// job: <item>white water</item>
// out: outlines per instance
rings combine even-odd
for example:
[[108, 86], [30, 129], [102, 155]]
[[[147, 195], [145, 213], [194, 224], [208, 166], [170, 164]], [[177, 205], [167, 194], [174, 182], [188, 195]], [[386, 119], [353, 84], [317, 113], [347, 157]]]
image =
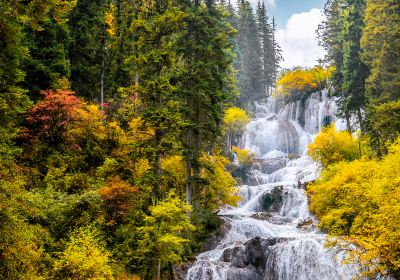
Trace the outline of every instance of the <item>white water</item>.
[[[272, 97], [263, 104], [256, 104], [256, 118], [248, 125], [242, 140], [242, 146], [253, 152], [260, 161], [260, 170], [252, 170], [252, 178], [256, 185], [238, 187], [243, 199], [236, 208], [221, 209], [220, 215], [230, 224], [230, 228], [217, 248], [199, 255], [187, 274], [187, 280], [226, 280], [230, 279], [247, 280], [290, 280], [319, 280], [352, 279], [357, 273], [356, 267], [342, 264], [344, 254], [324, 247], [325, 237], [314, 226], [299, 227], [299, 223], [306, 220], [312, 224], [316, 220], [309, 214], [307, 198], [302, 184], [314, 180], [318, 175], [317, 166], [306, 155], [307, 146], [320, 130], [326, 115], [331, 115], [333, 120], [341, 125], [334, 117], [335, 107], [333, 102], [327, 98], [327, 92], [313, 94], [305, 103], [298, 102], [283, 105]], [[275, 192], [280, 198], [280, 202], [266, 210], [263, 200]], [[258, 237], [262, 238], [258, 246], [251, 246], [247, 243]], [[290, 154], [299, 155], [297, 159], [288, 160]], [[260, 216], [256, 219], [255, 214]]]

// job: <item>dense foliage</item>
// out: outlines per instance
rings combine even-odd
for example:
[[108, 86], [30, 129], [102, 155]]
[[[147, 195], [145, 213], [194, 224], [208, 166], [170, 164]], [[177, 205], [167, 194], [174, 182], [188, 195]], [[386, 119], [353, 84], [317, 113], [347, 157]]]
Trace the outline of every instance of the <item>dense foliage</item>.
[[320, 178], [308, 187], [308, 193], [311, 197], [310, 208], [320, 220], [320, 227], [326, 230], [329, 234], [343, 237], [343, 239], [357, 245], [354, 247], [348, 246], [352, 256], [366, 267], [365, 275], [370, 276], [389, 273], [396, 277], [400, 276], [400, 231], [398, 224], [400, 217], [400, 184], [398, 172], [398, 167], [400, 163], [400, 142], [398, 139], [389, 149], [389, 153], [382, 160], [363, 158], [352, 161], [330, 161]]
[[355, 140], [352, 136], [348, 131], [337, 131], [333, 123], [331, 126], [323, 128], [322, 132], [320, 132], [314, 140], [308, 147], [308, 153], [313, 160], [320, 163], [322, 167], [326, 167], [334, 163], [342, 161], [350, 161], [356, 159], [360, 157], [359, 144], [356, 138]]
[[279, 69], [279, 65], [282, 59], [280, 48], [275, 37], [276, 30], [275, 19], [270, 20], [268, 16], [264, 1], [258, 1], [256, 12], [254, 14], [249, 0], [237, 0], [237, 8], [236, 12], [228, 0], [227, 9], [231, 14], [230, 20], [232, 24], [237, 30], [237, 34], [234, 45], [237, 56], [234, 66], [237, 71], [238, 86], [240, 91], [240, 95], [237, 102], [237, 105], [248, 110], [254, 110], [253, 102], [262, 99], [271, 94], [274, 90]]
[[328, 0], [325, 6], [324, 13], [326, 18], [319, 28], [320, 41], [327, 51], [326, 63], [335, 67], [331, 82], [330, 92], [336, 99], [339, 109], [339, 115], [346, 120], [349, 132], [359, 129], [359, 136], [356, 140], [348, 132], [336, 132], [333, 127], [325, 129], [310, 146], [309, 154], [324, 167], [320, 179], [309, 186], [310, 206], [320, 220], [320, 226], [333, 236], [340, 236], [356, 246], [348, 248], [355, 260], [365, 266], [367, 276], [374, 277], [380, 274], [390, 274], [397, 280], [400, 276], [399, 256], [400, 248], [400, 232], [396, 224], [400, 217], [400, 190], [398, 170], [400, 156], [399, 149], [399, 97], [400, 58], [399, 54], [400, 16], [400, 3], [396, 1], [354, 0]]
[[[327, 0], [324, 10], [326, 20], [319, 26], [319, 35], [321, 43], [327, 51], [326, 62], [336, 68], [332, 80], [331, 94], [336, 97], [338, 103], [341, 116], [347, 120], [347, 127], [349, 131], [359, 128], [370, 137], [372, 143], [380, 155], [386, 154], [385, 142], [397, 139], [399, 129], [398, 116], [399, 83], [400, 71], [399, 41], [400, 3], [396, 1], [354, 0]], [[353, 116], [358, 120], [354, 122]]]
[[278, 87], [276, 92], [285, 99], [290, 101], [307, 98], [309, 94], [325, 89], [334, 69], [332, 68], [325, 69], [320, 66], [314, 66], [316, 67], [305, 69], [299, 68], [295, 68], [291, 70], [283, 71], [277, 83]]
[[[250, 118], [239, 108], [230, 109], [240, 113], [227, 121], [226, 115], [238, 95], [234, 68], [235, 52], [244, 53], [244, 49], [238, 50], [236, 32], [232, 25], [239, 17], [227, 3], [214, 1], [83, 0], [73, 1], [15, 1], [1, 1], [0, 11], [0, 279], [126, 279], [154, 279], [173, 272], [176, 264], [187, 259], [200, 250], [210, 234], [221, 222], [216, 215], [217, 209], [225, 204], [235, 205], [239, 198], [235, 189], [236, 182], [227, 170], [225, 138], [230, 134], [237, 138]], [[263, 32], [265, 47], [273, 32], [263, 6], [263, 25], [251, 26]], [[260, 89], [259, 96], [266, 96], [266, 90]], [[251, 10], [248, 15], [254, 22], [255, 16]], [[260, 44], [259, 37], [255, 36], [255, 43]], [[269, 76], [269, 87], [273, 86]]]

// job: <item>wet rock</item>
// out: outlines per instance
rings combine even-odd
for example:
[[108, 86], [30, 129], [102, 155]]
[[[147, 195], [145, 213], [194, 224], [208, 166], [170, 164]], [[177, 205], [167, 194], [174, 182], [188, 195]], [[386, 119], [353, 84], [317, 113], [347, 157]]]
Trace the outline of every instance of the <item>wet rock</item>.
[[174, 275], [173, 280], [185, 280], [187, 275], [187, 272], [193, 264], [193, 262], [185, 262], [187, 263], [182, 263], [176, 266], [174, 266]]
[[241, 245], [231, 248], [226, 249], [222, 254], [221, 261], [230, 262], [231, 266], [227, 275], [229, 280], [258, 280], [258, 279], [262, 280], [268, 256], [272, 250], [268, 248], [275, 245], [278, 243], [287, 241], [289, 239], [283, 238], [272, 238], [264, 239], [257, 237], [248, 241]]
[[270, 213], [260, 212], [258, 213], [256, 213], [251, 216], [251, 218], [259, 220], [270, 220], [272, 216]]
[[275, 215], [271, 213], [264, 212], [260, 212], [252, 215], [251, 218], [259, 220], [265, 220], [270, 222], [274, 224], [280, 225], [289, 223], [293, 222], [291, 218], [278, 215]]
[[291, 153], [288, 155], [288, 159], [291, 160], [299, 159], [301, 157], [297, 154], [295, 153]]
[[211, 233], [209, 237], [203, 245], [202, 251], [209, 251], [215, 249], [220, 243], [223, 238], [226, 234], [231, 228], [231, 226], [229, 222], [225, 219], [219, 217], [220, 220], [221, 218], [221, 226], [217, 229]]
[[298, 181], [298, 189], [302, 189], [307, 190], [307, 187], [315, 181], [308, 181], [306, 182]]
[[254, 268], [252, 269], [244, 269], [246, 270], [241, 269], [231, 268], [227, 274], [227, 280], [250, 280], [248, 279], [255, 280], [262, 280], [262, 276], [257, 273]]
[[306, 218], [306, 219], [299, 221], [296, 227], [301, 230], [307, 231], [307, 232], [315, 230], [317, 227], [317, 223], [314, 219], [310, 218]]
[[230, 259], [230, 262], [232, 266], [240, 268], [244, 268], [248, 266], [249, 264], [246, 254], [247, 253], [245, 248], [241, 247], [235, 247], [232, 251]]
[[273, 212], [279, 212], [283, 205], [283, 197], [284, 193], [283, 190], [283, 186], [277, 186], [270, 192], [264, 193], [261, 197], [259, 203], [259, 209], [256, 210], [258, 211]]
[[255, 166], [255, 167], [263, 173], [266, 174], [271, 174], [276, 171], [285, 167], [287, 163], [287, 160], [284, 158], [270, 158], [272, 159], [268, 159], [258, 160], [258, 161]]
[[261, 268], [263, 271], [265, 268], [266, 256], [264, 255], [265, 247], [265, 243], [261, 242], [263, 241], [260, 237], [249, 240], [244, 245], [246, 249], [246, 253], [247, 261], [248, 263], [253, 265], [256, 269]]

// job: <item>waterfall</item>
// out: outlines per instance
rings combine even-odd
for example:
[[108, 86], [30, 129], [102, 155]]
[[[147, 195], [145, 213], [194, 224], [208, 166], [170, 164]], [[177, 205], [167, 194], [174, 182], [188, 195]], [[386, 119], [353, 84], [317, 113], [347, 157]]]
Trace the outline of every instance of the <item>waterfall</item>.
[[186, 280], [263, 280], [316, 280], [352, 279], [359, 272], [356, 266], [342, 263], [346, 253], [334, 248], [329, 249], [324, 246], [326, 236], [317, 230], [315, 218], [309, 213], [304, 185], [318, 177], [318, 167], [306, 154], [307, 146], [321, 129], [325, 117], [329, 116], [340, 128], [344, 124], [335, 118], [335, 104], [327, 97], [327, 91], [312, 94], [307, 100], [285, 104], [273, 97], [268, 98], [264, 103], [256, 103], [256, 116], [248, 125], [242, 139], [242, 147], [254, 152], [260, 167], [252, 171], [254, 185], [238, 187], [242, 198], [237, 208], [229, 207], [222, 209], [219, 214], [229, 225], [229, 229], [218, 246], [213, 250], [200, 254], [187, 273]]

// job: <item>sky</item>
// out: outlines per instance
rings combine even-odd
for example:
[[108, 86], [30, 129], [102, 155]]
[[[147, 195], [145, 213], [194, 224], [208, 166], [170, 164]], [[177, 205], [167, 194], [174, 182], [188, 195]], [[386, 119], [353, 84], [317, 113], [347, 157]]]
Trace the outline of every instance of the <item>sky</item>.
[[[325, 0], [264, 0], [268, 8], [268, 15], [276, 17], [277, 29], [277, 41], [281, 47], [284, 60], [280, 65], [284, 68], [290, 68], [296, 66], [310, 67], [316, 65], [318, 58], [324, 57], [324, 50], [318, 44], [315, 32], [319, 23], [323, 21], [322, 10]], [[251, 0], [252, 4], [255, 6], [258, 0]]]

